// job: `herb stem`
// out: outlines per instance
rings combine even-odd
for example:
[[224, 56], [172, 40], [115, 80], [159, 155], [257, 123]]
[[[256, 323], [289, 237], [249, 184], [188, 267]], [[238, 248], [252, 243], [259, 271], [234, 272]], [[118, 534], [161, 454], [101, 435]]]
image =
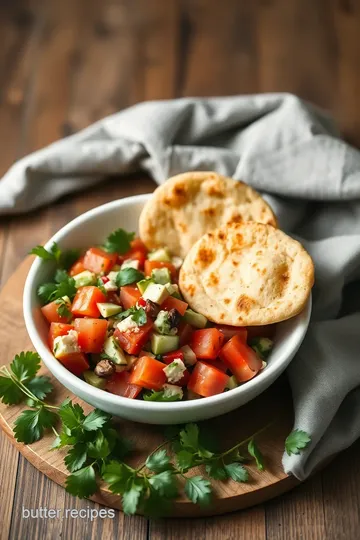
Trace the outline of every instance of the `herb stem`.
[[[156, 447], [149, 455], [147, 459], [149, 459], [152, 455], [165, 446], [171, 442], [174, 438], [173, 438], [165, 441]], [[137, 473], [143, 470], [146, 466], [146, 462], [144, 462], [140, 467], [136, 469], [136, 471]]]

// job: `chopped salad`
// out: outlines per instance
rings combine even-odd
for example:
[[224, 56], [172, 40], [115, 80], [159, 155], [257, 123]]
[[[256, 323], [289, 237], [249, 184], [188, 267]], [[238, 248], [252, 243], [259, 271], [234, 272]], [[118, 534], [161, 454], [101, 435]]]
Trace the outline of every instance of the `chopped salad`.
[[137, 398], [147, 401], [168, 402], [212, 396], [235, 388], [256, 376], [266, 365], [266, 359], [273, 346], [274, 325], [248, 328], [213, 324], [201, 314], [193, 311], [183, 299], [177, 283], [182, 260], [172, 256], [166, 248], [149, 251], [140, 239], [119, 228], [107, 238], [102, 246], [89, 247], [83, 255], [75, 250], [63, 253], [55, 243], [49, 251], [39, 245], [31, 251], [46, 260], [55, 261], [57, 268], [52, 282], [41, 284], [37, 291], [42, 304], [42, 312], [49, 325], [49, 347], [56, 358], [72, 373], [82, 378], [89, 384], [114, 394], [132, 399]]

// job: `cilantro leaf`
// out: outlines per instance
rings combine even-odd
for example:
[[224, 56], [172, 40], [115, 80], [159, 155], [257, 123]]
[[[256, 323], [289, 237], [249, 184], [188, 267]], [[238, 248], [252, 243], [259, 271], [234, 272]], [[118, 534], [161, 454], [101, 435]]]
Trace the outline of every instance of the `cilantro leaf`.
[[102, 470], [102, 478], [109, 484], [109, 488], [112, 493], [117, 494], [123, 494], [127, 489], [128, 483], [130, 479], [134, 476], [134, 471], [123, 463], [116, 461], [112, 461], [105, 465]]
[[58, 305], [57, 309], [57, 313], [58, 313], [60, 317], [65, 317], [69, 319], [72, 317], [72, 314], [69, 308], [69, 303], [65, 300], [62, 298], [60, 298], [55, 301]]
[[73, 248], [63, 252], [61, 256], [61, 265], [64, 269], [68, 270], [76, 261], [79, 258], [80, 254], [80, 250], [75, 248]]
[[55, 274], [54, 279], [56, 283], [59, 283], [63, 281], [68, 279], [69, 276], [66, 270], [62, 269], [57, 269]]
[[178, 467], [181, 471], [185, 472], [190, 468], [191, 468], [194, 462], [194, 454], [185, 449], [179, 451], [176, 455], [176, 463]]
[[225, 465], [222, 465], [220, 461], [216, 460], [215, 460], [208, 463], [205, 468], [208, 475], [215, 479], [220, 480], [225, 480], [228, 476], [227, 472], [224, 466]]
[[83, 428], [87, 431], [92, 431], [96, 430], [100, 428], [107, 422], [111, 419], [111, 415], [98, 409], [95, 409], [86, 417], [83, 423]]
[[110, 453], [109, 443], [103, 432], [99, 431], [94, 442], [90, 442], [88, 445], [88, 455], [93, 458], [98, 459], [103, 459], [107, 457]]
[[37, 256], [43, 259], [44, 260], [51, 260], [57, 262], [59, 262], [61, 255], [61, 251], [58, 246], [57, 243], [54, 242], [49, 251], [43, 246], [39, 245], [33, 248], [29, 253]]
[[210, 480], [205, 479], [201, 476], [195, 476], [187, 479], [185, 486], [185, 492], [187, 496], [194, 504], [198, 504], [202, 506], [208, 505], [210, 503], [212, 490]]
[[66, 402], [61, 405], [59, 412], [60, 417], [62, 420], [64, 426], [71, 430], [79, 427], [82, 425], [85, 418], [84, 412], [82, 408], [79, 404], [70, 402]]
[[164, 392], [163, 390], [157, 391], [153, 390], [143, 394], [143, 399], [146, 401], [168, 402], [172, 402], [177, 401], [180, 399], [178, 395], [168, 396], [164, 396]]
[[22, 352], [18, 355], [16, 355], [10, 365], [11, 370], [15, 376], [19, 381], [23, 382], [35, 376], [37, 372], [40, 368], [40, 364], [41, 360], [39, 355], [36, 353], [30, 351], [28, 352]]
[[85, 463], [87, 458], [87, 445], [84, 443], [77, 443], [70, 449], [64, 460], [67, 468], [70, 472], [74, 472], [82, 468]]
[[53, 386], [48, 376], [39, 376], [39, 377], [35, 377], [30, 380], [26, 385], [27, 387], [38, 399], [43, 400], [47, 394], [53, 390]]
[[124, 492], [122, 498], [122, 505], [124, 513], [130, 515], [135, 514], [139, 503], [141, 494], [144, 489], [144, 483], [139, 481], [139, 479], [137, 479], [132, 482], [130, 489]]
[[85, 498], [90, 496], [96, 492], [97, 488], [96, 478], [95, 473], [94, 467], [90, 465], [75, 472], [67, 477], [66, 482], [66, 491], [71, 494], [80, 498]]
[[182, 444], [185, 448], [189, 448], [197, 451], [199, 446], [199, 427], [195, 424], [191, 423], [186, 425], [184, 429], [180, 431], [180, 439]]
[[226, 463], [225, 468], [227, 475], [235, 481], [238, 482], [247, 482], [249, 478], [249, 475], [247, 470], [243, 466], [238, 463], [234, 462], [234, 463], [227, 464]]
[[56, 437], [51, 447], [51, 449], [56, 449], [61, 448], [68, 445], [72, 445], [76, 444], [77, 440], [77, 437], [68, 434], [64, 431], [61, 431], [58, 437]]
[[20, 389], [10, 377], [6, 377], [0, 376], [0, 396], [4, 404], [10, 405], [17, 404], [21, 402], [24, 396], [23, 392]]
[[142, 326], [146, 324], [147, 320], [147, 318], [145, 310], [141, 307], [133, 311], [132, 315], [132, 319], [136, 322], [138, 326]]
[[56, 423], [57, 415], [43, 407], [38, 408], [40, 409], [32, 410], [25, 410], [16, 418], [14, 425], [14, 434], [17, 441], [22, 442], [26, 444], [30, 444], [40, 439], [43, 435], [44, 429], [51, 427]]
[[107, 237], [103, 246], [104, 250], [110, 253], [115, 253], [123, 254], [130, 250], [130, 242], [135, 238], [135, 233], [129, 233], [123, 229], [119, 228], [113, 232]]
[[172, 469], [172, 466], [170, 462], [170, 459], [165, 449], [161, 449], [148, 457], [146, 461], [146, 467], [151, 470], [157, 473], [162, 472], [166, 470]]
[[144, 278], [144, 274], [138, 270], [134, 268], [128, 267], [129, 268], [124, 268], [117, 273], [116, 278], [116, 285], [119, 287], [125, 286], [141, 280]]
[[308, 446], [311, 441], [310, 435], [304, 431], [297, 429], [290, 433], [285, 442], [285, 449], [288, 455], [295, 454], [297, 455], [301, 453], [301, 451]]
[[61, 282], [55, 283], [46, 283], [39, 286], [37, 290], [38, 295], [44, 303], [50, 302], [65, 296], [68, 296], [71, 301], [75, 295], [77, 291], [75, 284], [75, 280], [71, 277], [67, 275]]
[[251, 439], [248, 444], [248, 451], [251, 456], [255, 459], [258, 470], [263, 471], [265, 470], [264, 461], [263, 462], [263, 457], [257, 445], [254, 440], [255, 439]]
[[169, 470], [164, 471], [154, 475], [149, 478], [148, 481], [152, 487], [154, 489], [162, 496], [169, 498], [173, 498], [178, 495], [177, 478], [173, 472]]
[[48, 303], [53, 296], [55, 294], [56, 294], [57, 287], [56, 283], [45, 283], [41, 285], [37, 288], [37, 293], [43, 303]]

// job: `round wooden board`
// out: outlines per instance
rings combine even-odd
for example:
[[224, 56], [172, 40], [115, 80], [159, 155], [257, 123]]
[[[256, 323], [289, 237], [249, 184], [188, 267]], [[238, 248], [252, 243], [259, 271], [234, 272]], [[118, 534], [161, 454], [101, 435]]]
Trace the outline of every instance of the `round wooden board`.
[[[216, 437], [224, 448], [228, 447], [245, 438], [270, 422], [274, 423], [256, 439], [266, 460], [266, 472], [259, 472], [252, 464], [249, 468], [251, 479], [249, 483], [239, 484], [232, 481], [224, 482], [212, 481], [215, 495], [211, 506], [204, 508], [194, 505], [185, 499], [179, 499], [174, 503], [171, 516], [194, 517], [226, 513], [258, 504], [284, 493], [299, 483], [296, 479], [285, 474], [281, 462], [285, 439], [292, 427], [293, 413], [291, 395], [286, 379], [282, 378], [267, 391], [256, 399], [245, 406], [228, 414], [203, 423]], [[26, 331], [22, 313], [22, 295], [25, 279], [32, 260], [28, 257], [12, 276], [0, 293], [0, 299], [2, 310], [2, 323], [0, 329], [0, 365], [9, 363], [14, 355], [22, 350], [33, 349]], [[63, 487], [68, 473], [63, 462], [65, 451], [49, 451], [54, 437], [51, 431], [42, 440], [29, 446], [17, 442], [14, 438], [12, 428], [14, 420], [23, 409], [24, 405], [7, 407], [0, 402], [0, 425], [14, 446], [38, 469]], [[124, 435], [134, 441], [133, 463], [140, 463], [163, 439], [161, 429], [154, 426], [118, 420], [119, 428]], [[59, 403], [68, 397], [79, 402], [88, 413], [92, 408], [77, 398], [55, 380], [44, 366], [41, 373], [50, 376], [55, 387], [52, 397], [53, 403]], [[119, 497], [112, 494], [106, 489], [101, 488], [98, 494], [90, 498], [94, 501], [114, 508], [121, 509]]]

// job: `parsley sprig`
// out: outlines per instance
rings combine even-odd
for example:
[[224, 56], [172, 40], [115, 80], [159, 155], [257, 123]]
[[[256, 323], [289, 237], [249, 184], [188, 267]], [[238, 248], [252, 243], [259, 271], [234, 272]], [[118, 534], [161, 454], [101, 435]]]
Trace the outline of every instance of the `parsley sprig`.
[[[22, 412], [15, 421], [14, 434], [17, 441], [30, 444], [40, 439], [46, 430], [52, 429], [56, 437], [52, 449], [66, 448], [65, 465], [70, 473], [66, 481], [66, 491], [81, 498], [89, 497], [97, 491], [100, 480], [106, 483], [111, 492], [121, 496], [124, 513], [131, 514], [141, 511], [147, 515], [163, 515], [182, 489], [193, 504], [208, 505], [212, 498], [212, 487], [210, 479], [200, 474], [193, 476], [187, 474], [194, 468], [202, 466], [209, 477], [223, 481], [248, 482], [250, 473], [244, 463], [253, 457], [259, 470], [264, 470], [264, 461], [255, 439], [267, 426], [225, 451], [217, 452], [197, 424], [188, 424], [182, 427], [173, 426], [168, 430], [167, 439], [154, 449], [142, 464], [133, 468], [125, 460], [132, 446], [115, 428], [110, 415], [98, 409], [93, 410], [87, 415], [79, 404], [66, 399], [59, 407], [43, 401], [53, 388], [49, 378], [37, 374], [40, 368], [40, 358], [37, 353], [23, 352], [15, 356], [8, 369], [4, 366], [0, 368], [0, 397], [6, 405], [17, 404], [24, 400], [30, 408]], [[297, 430], [290, 434], [285, 443], [286, 452], [296, 454], [309, 444], [310, 438], [305, 432]], [[62, 427], [57, 431], [58, 423]]]
[[119, 228], [111, 233], [106, 239], [102, 249], [110, 253], [116, 253], [123, 254], [129, 251], [131, 246], [130, 243], [135, 238], [135, 233], [129, 233], [123, 229]]

